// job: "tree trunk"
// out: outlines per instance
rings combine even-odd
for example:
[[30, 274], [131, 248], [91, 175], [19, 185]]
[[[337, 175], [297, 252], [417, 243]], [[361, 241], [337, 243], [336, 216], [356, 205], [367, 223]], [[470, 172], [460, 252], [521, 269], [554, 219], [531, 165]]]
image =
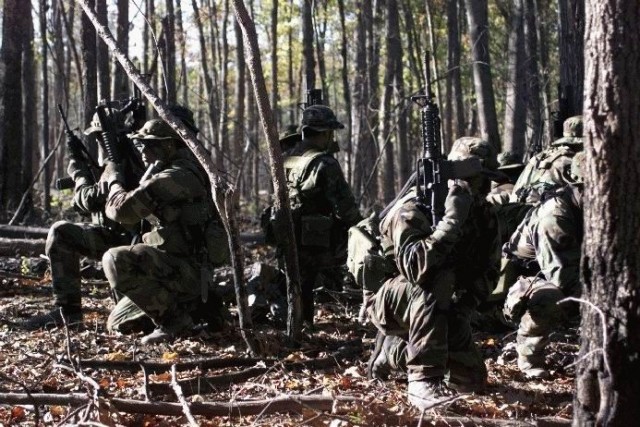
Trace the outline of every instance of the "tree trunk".
[[635, 426], [640, 418], [640, 383], [632, 372], [640, 372], [640, 307], [639, 290], [640, 254], [636, 248], [640, 231], [640, 199], [633, 197], [640, 182], [636, 166], [640, 161], [640, 104], [630, 95], [638, 92], [637, 66], [640, 62], [640, 47], [637, 42], [640, 37], [640, 3], [609, 0], [587, 0], [586, 5], [585, 69], [585, 151], [584, 238], [581, 277], [584, 286], [582, 298], [588, 303], [582, 304], [581, 343], [576, 375], [576, 391], [574, 401], [574, 426]]
[[[49, 8], [47, 0], [40, 0], [39, 12], [40, 16], [41, 52], [42, 94], [42, 101], [41, 110], [42, 114], [41, 153], [41, 159], [47, 159], [49, 154], [49, 75], [48, 52], [47, 24], [46, 15]], [[49, 165], [46, 163], [42, 176], [42, 198], [43, 208], [47, 214], [50, 212], [50, 182], [51, 178]], [[37, 128], [37, 122], [30, 124]], [[32, 106], [26, 108], [34, 108]]]
[[[65, 56], [63, 29], [61, 0], [54, 0], [52, 4], [53, 12], [53, 32], [54, 42], [53, 49], [56, 59], [56, 73], [54, 73], [54, 82], [53, 97], [67, 112], [69, 104], [68, 87], [66, 84], [70, 79], [70, 60], [71, 54]], [[55, 178], [61, 178], [67, 174], [64, 170], [64, 157], [63, 150], [59, 150], [55, 162]], [[61, 120], [58, 114], [52, 115], [53, 123], [52, 128], [54, 132], [53, 140], [57, 140], [61, 130]]]
[[461, 84], [460, 61], [460, 33], [458, 21], [459, 7], [458, 9], [459, 0], [447, 0], [447, 67], [446, 82], [445, 119], [445, 133], [452, 141], [464, 135], [464, 113], [462, 89]]
[[234, 29], [236, 41], [236, 82], [235, 99], [234, 103], [235, 107], [234, 126], [233, 125], [234, 132], [233, 141], [234, 145], [233, 150], [233, 162], [238, 165], [242, 164], [242, 152], [245, 139], [244, 130], [246, 109], [245, 108], [246, 95], [245, 86], [245, 72], [246, 68], [245, 53], [243, 42], [243, 35], [239, 23], [234, 23]]
[[177, 95], [176, 90], [176, 63], [175, 40], [175, 17], [173, 0], [166, 0], [166, 18], [163, 22], [165, 24], [163, 28], [166, 51], [164, 59], [164, 68], [166, 75], [167, 95], [166, 99], [169, 104], [175, 104]]
[[271, 58], [271, 105], [275, 115], [276, 123], [277, 127], [280, 119], [278, 104], [278, 31], [277, 33], [278, 25], [278, 0], [272, 0], [271, 23], [271, 37], [272, 41]]
[[313, 40], [314, 40], [313, 19], [313, 0], [302, 0], [301, 10], [302, 12], [302, 50], [304, 65], [305, 89], [308, 90], [315, 88], [315, 64]]
[[383, 199], [385, 205], [395, 198], [395, 166], [393, 145], [394, 135], [391, 122], [391, 103], [396, 82], [397, 72], [400, 71], [397, 66], [398, 62], [397, 55], [402, 55], [399, 27], [398, 5], [396, 0], [387, 0], [386, 7], [387, 5], [386, 57], [384, 83], [384, 87], [380, 115], [380, 125], [381, 129], [379, 143], [380, 149], [384, 156], [384, 167], [381, 175], [381, 184]]
[[[21, 189], [28, 189], [33, 177], [33, 169], [40, 157], [38, 154], [39, 145], [37, 143], [38, 139], [38, 103], [36, 71], [36, 65], [34, 51], [34, 28], [32, 20], [27, 20], [26, 27], [25, 36], [23, 40], [23, 68], [22, 84], [24, 112], [23, 129], [24, 140], [22, 154]], [[19, 215], [21, 219], [32, 207], [32, 197], [30, 193], [27, 200], [29, 202]], [[47, 196], [43, 199], [43, 207], [48, 213], [50, 207], [48, 200], [49, 187], [44, 187], [43, 196], [46, 191]], [[39, 12], [39, 19], [42, 19], [42, 12]], [[43, 181], [43, 185], [48, 184], [48, 182]]]
[[181, 0], [175, 0], [175, 18], [177, 30], [177, 37], [180, 48], [180, 65], [181, 69], [180, 76], [181, 102], [182, 105], [187, 106], [189, 105], [188, 86], [188, 71], [186, 61], [186, 39], [183, 24], [182, 13]]
[[350, 113], [352, 108], [351, 101], [351, 92], [349, 80], [348, 44], [347, 39], [347, 32], [345, 20], [345, 11], [344, 0], [338, 0], [341, 34], [341, 46], [340, 51], [342, 62], [342, 67], [341, 72], [343, 91], [343, 99], [345, 107], [345, 111], [347, 111], [346, 135], [346, 161], [347, 165], [346, 172], [346, 179], [349, 184], [353, 186], [353, 163], [352, 159], [353, 149], [353, 143], [352, 138], [353, 132], [352, 117]]
[[220, 86], [220, 111], [219, 134], [218, 139], [220, 147], [220, 152], [216, 162], [219, 167], [224, 170], [223, 153], [229, 153], [227, 144], [228, 134], [228, 95], [227, 90], [228, 84], [228, 69], [229, 49], [227, 35], [229, 8], [229, 0], [224, 0], [224, 6], [221, 36], [222, 42], [221, 63]]
[[558, 24], [559, 30], [558, 35], [559, 49], [560, 81], [561, 91], [569, 97], [569, 116], [582, 114], [584, 94], [584, 60], [585, 56], [583, 43], [585, 27], [585, 2], [581, 0], [558, 0]]
[[16, 207], [20, 200], [23, 187], [21, 174], [22, 166], [22, 143], [23, 139], [22, 124], [22, 63], [23, 45], [22, 40], [26, 30], [26, 19], [31, 19], [30, 1], [18, 0], [4, 0], [2, 38], [2, 46], [0, 50], [0, 203], [4, 209], [11, 209]]
[[527, 90], [528, 124], [530, 132], [529, 145], [532, 147], [541, 147], [543, 135], [542, 110], [540, 93], [541, 93], [540, 85], [538, 39], [536, 24], [535, 5], [534, 0], [524, 0], [525, 19], [524, 32], [525, 36], [526, 70], [526, 79], [528, 86]]
[[[97, 60], [98, 88], [98, 100], [107, 100], [111, 99], [110, 76], [110, 63], [108, 49], [106, 45], [102, 40], [98, 40], [96, 62]], [[96, 5], [96, 13], [100, 22], [104, 25], [108, 25], [108, 13], [106, 0], [97, 0]], [[122, 74], [124, 73], [120, 70], [115, 72]]]
[[257, 36], [254, 24], [250, 17], [242, 0], [232, 0], [238, 24], [242, 29], [247, 45], [247, 53], [249, 68], [261, 122], [266, 136], [274, 190], [276, 196], [274, 208], [279, 216], [283, 218], [287, 236], [283, 236], [289, 242], [285, 246], [285, 257], [287, 280], [287, 296], [289, 307], [287, 330], [289, 337], [296, 340], [300, 338], [302, 322], [300, 293], [300, 281], [297, 252], [293, 224], [289, 202], [281, 151], [274, 119], [269, 103], [261, 62]]
[[526, 105], [527, 87], [525, 78], [524, 53], [524, 15], [523, 0], [514, 0], [511, 4], [509, 28], [508, 51], [508, 77], [506, 83], [505, 116], [504, 129], [504, 141], [503, 150], [522, 156], [525, 151], [526, 113]]
[[235, 289], [241, 333], [251, 353], [258, 353], [259, 349], [252, 332], [252, 321], [248, 313], [246, 290], [243, 281], [243, 268], [244, 260], [241, 248], [236, 214], [234, 210], [238, 205], [237, 193], [217, 174], [209, 154], [195, 137], [191, 130], [169, 110], [168, 106], [153, 90], [146, 80], [137, 70], [130, 60], [118, 50], [116, 42], [108, 28], [100, 24], [91, 7], [88, 0], [75, 0], [83, 9], [87, 18], [95, 27], [101, 37], [113, 52], [114, 55], [130, 78], [138, 87], [163, 119], [177, 132], [198, 160], [207, 173], [211, 184], [212, 198], [220, 214], [221, 219], [228, 233], [230, 251], [234, 274]]
[[[290, 0], [290, 7], [289, 22], [287, 36], [288, 49], [287, 74], [288, 78], [289, 98], [291, 100], [295, 100], [298, 95], [298, 91], [296, 90], [293, 69], [293, 25], [291, 25], [293, 18], [293, 4], [294, 0]], [[289, 110], [289, 124], [294, 124], [297, 122], [296, 117], [297, 109], [294, 104]]]
[[470, 43], [472, 47], [473, 69], [473, 77], [476, 96], [481, 137], [489, 142], [499, 149], [501, 145], [500, 141], [493, 88], [492, 73], [490, 62], [489, 44], [488, 9], [487, 0], [465, 0], [469, 30]]
[[319, 15], [323, 18], [321, 23], [316, 19], [314, 20], [316, 24], [314, 27], [315, 43], [316, 53], [318, 65], [318, 69], [320, 76], [320, 85], [324, 94], [324, 103], [328, 105], [329, 92], [327, 82], [327, 77], [325, 55], [324, 51], [325, 49], [325, 37], [327, 30], [327, 2], [322, 2], [321, 4], [323, 8], [322, 13]]
[[[81, 18], [82, 62], [82, 84], [84, 87], [83, 112], [81, 128], [87, 125], [91, 120], [98, 102], [97, 95], [97, 72], [96, 67], [97, 63], [96, 54], [96, 32], [89, 19], [84, 13]], [[94, 135], [87, 135], [85, 139], [87, 148], [93, 159], [97, 158], [97, 146]], [[95, 10], [95, 0], [87, 0], [87, 5], [93, 10]]]

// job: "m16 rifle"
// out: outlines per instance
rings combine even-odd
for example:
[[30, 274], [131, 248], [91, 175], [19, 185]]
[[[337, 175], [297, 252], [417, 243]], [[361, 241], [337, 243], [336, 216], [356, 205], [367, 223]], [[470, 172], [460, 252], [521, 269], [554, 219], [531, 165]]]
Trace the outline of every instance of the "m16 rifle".
[[308, 89], [307, 92], [306, 97], [305, 108], [315, 105], [323, 105], [322, 93], [322, 89]]
[[429, 66], [429, 52], [425, 52], [424, 67], [426, 73], [425, 94], [412, 96], [411, 100], [421, 107], [421, 131], [423, 147], [423, 156], [417, 160], [416, 185], [418, 198], [430, 209], [432, 216], [432, 226], [435, 227], [444, 215], [444, 204], [448, 191], [448, 180], [454, 178], [453, 164], [444, 157], [441, 151], [440, 117], [438, 105], [434, 102], [431, 90], [431, 78]]
[[[66, 141], [67, 148], [69, 155], [77, 161], [87, 163], [88, 166], [94, 181], [94, 183], [97, 179], [96, 173], [101, 170], [97, 163], [91, 156], [82, 142], [72, 131], [68, 123], [67, 118], [62, 108], [61, 104], [57, 104], [57, 107], [62, 120], [65, 127]], [[65, 177], [56, 180], [56, 188], [59, 190], [74, 188], [75, 183], [72, 177]]]

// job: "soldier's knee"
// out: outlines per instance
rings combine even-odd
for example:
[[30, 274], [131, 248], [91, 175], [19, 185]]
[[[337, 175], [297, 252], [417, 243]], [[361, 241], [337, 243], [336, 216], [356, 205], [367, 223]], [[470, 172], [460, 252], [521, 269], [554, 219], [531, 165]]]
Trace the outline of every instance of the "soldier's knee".
[[47, 236], [45, 248], [45, 252], [47, 256], [54, 250], [62, 244], [64, 244], [70, 234], [71, 229], [77, 228], [76, 224], [66, 221], [62, 220], [54, 223], [50, 228]]

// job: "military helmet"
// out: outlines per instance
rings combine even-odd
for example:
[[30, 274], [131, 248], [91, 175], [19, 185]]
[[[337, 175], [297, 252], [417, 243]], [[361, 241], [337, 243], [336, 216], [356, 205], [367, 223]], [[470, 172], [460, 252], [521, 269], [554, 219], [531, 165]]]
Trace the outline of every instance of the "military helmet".
[[563, 126], [563, 137], [557, 140], [552, 143], [553, 146], [562, 145], [570, 145], [583, 144], [583, 119], [581, 115], [577, 115], [569, 118], [564, 121]]
[[169, 124], [160, 119], [153, 119], [148, 121], [137, 131], [128, 135], [130, 139], [139, 140], [152, 140], [156, 141], [169, 140], [181, 140], [177, 133], [173, 130]]
[[330, 130], [339, 129], [343, 129], [344, 125], [338, 121], [333, 111], [329, 107], [321, 105], [314, 105], [303, 109], [301, 125], [302, 123], [301, 130], [309, 129], [320, 132]]
[[584, 180], [585, 164], [585, 160], [586, 156], [584, 151], [582, 151], [577, 153], [572, 159], [570, 171], [571, 176], [575, 183], [582, 183]]

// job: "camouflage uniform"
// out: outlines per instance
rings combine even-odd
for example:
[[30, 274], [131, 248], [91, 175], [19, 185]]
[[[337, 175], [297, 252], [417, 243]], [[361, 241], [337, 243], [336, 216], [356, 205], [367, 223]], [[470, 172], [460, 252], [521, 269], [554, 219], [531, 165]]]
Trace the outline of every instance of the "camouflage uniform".
[[[517, 337], [518, 365], [527, 375], [536, 376], [544, 375], [544, 349], [550, 332], [576, 306], [568, 305], [561, 307], [555, 303], [566, 296], [578, 296], [582, 293], [579, 277], [582, 235], [582, 185], [575, 184], [545, 195], [541, 204], [532, 209], [504, 248], [505, 254], [530, 268], [539, 269], [540, 273], [534, 277], [521, 277], [509, 290], [504, 307], [504, 315], [515, 323], [519, 324]], [[578, 153], [571, 164], [580, 164], [584, 154]]]
[[[74, 179], [73, 207], [80, 213], [92, 217], [92, 224], [73, 223], [66, 221], [58, 221], [51, 226], [46, 240], [45, 251], [50, 263], [55, 308], [49, 313], [37, 316], [24, 323], [25, 328], [32, 329], [49, 326], [60, 326], [62, 322], [61, 314], [67, 322], [78, 322], [82, 321], [80, 257], [84, 256], [93, 259], [100, 259], [108, 248], [129, 243], [135, 233], [129, 231], [119, 224], [105, 217], [104, 212], [106, 196], [101, 190], [90, 170], [86, 160], [69, 152], [68, 174]], [[90, 126], [85, 131], [86, 136], [101, 131], [99, 123], [95, 117]]]
[[[392, 247], [400, 274], [386, 282], [376, 294], [369, 309], [370, 319], [386, 337], [383, 346], [387, 364], [393, 368], [407, 366], [410, 391], [412, 383], [437, 379], [449, 374], [449, 385], [464, 389], [484, 386], [487, 373], [484, 363], [472, 339], [468, 313], [490, 293], [497, 277], [497, 222], [491, 208], [484, 199], [489, 186], [488, 179], [483, 178], [484, 188], [474, 190], [473, 196], [456, 185], [451, 186], [447, 201], [461, 195], [472, 199], [468, 216], [462, 215], [461, 222], [447, 211], [444, 218], [433, 229], [430, 212], [415, 198], [415, 187], [389, 211], [380, 226], [384, 247]], [[477, 157], [484, 161], [485, 170], [495, 168], [495, 153], [489, 144], [477, 138], [461, 138], [454, 145], [450, 159], [459, 160], [470, 157]], [[381, 363], [372, 360], [375, 369]]]
[[563, 137], [553, 142], [550, 147], [530, 159], [514, 186], [510, 200], [512, 202], [524, 202], [530, 204], [534, 204], [538, 202], [544, 192], [563, 187], [572, 182], [570, 175], [571, 160], [576, 153], [582, 150], [582, 137], [583, 129], [582, 116], [574, 116], [566, 120], [563, 124]]
[[305, 321], [312, 323], [314, 306], [313, 290], [317, 277], [321, 271], [343, 264], [346, 259], [347, 228], [362, 220], [354, 197], [338, 162], [330, 153], [327, 146], [321, 147], [309, 135], [321, 134], [345, 127], [336, 120], [333, 111], [326, 106], [316, 105], [304, 110], [302, 121], [303, 139], [287, 152], [284, 163], [289, 197], [293, 214], [301, 277], [303, 316]]
[[188, 331], [193, 324], [193, 320], [185, 307], [195, 303], [208, 285], [207, 269], [212, 264], [221, 264], [227, 260], [226, 238], [210, 195], [208, 178], [190, 151], [184, 147], [168, 124], [160, 120], [151, 120], [136, 134], [131, 136], [137, 144], [143, 144], [143, 160], [149, 146], [164, 150], [166, 146], [160, 144], [175, 143], [173, 150], [164, 151], [165, 157], [157, 172], [128, 193], [119, 185], [117, 172], [107, 180], [110, 187], [106, 208], [107, 216], [123, 224], [134, 224], [145, 218], [152, 224], [152, 230], [142, 236], [143, 243], [109, 249], [103, 256], [103, 267], [111, 286], [117, 293], [125, 296], [151, 318], [157, 327], [156, 336], [163, 340]]

